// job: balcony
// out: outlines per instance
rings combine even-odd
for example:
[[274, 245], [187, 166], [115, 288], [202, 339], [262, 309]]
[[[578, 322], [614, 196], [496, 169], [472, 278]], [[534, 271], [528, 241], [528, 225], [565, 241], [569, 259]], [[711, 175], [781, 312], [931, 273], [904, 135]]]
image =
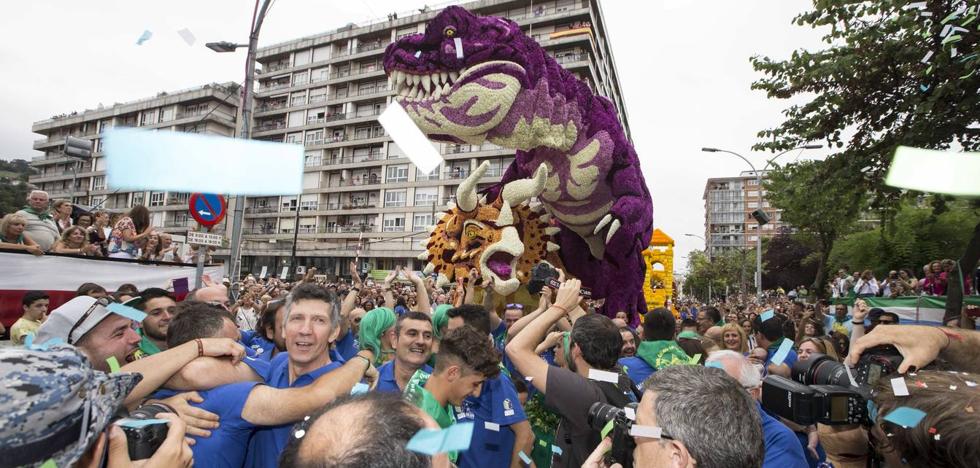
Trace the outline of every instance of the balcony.
[[576, 54], [564, 55], [560, 57], [556, 57], [555, 59], [558, 64], [563, 64], [589, 60], [589, 57], [587, 53]]
[[267, 92], [275, 90], [288, 88], [291, 87], [291, 83], [287, 81], [285, 82], [280, 82], [263, 85], [258, 89], [258, 92]]
[[248, 209], [249, 213], [256, 214], [274, 213], [280, 211], [276, 207], [268, 206], [260, 206], [258, 207], [249, 207]]
[[197, 225], [191, 220], [187, 219], [185, 220], [169, 220], [164, 223], [164, 228], [185, 228], [192, 227], [192, 225]]
[[380, 41], [376, 42], [363, 44], [359, 44], [356, 48], [356, 53], [360, 53], [383, 48], [386, 47], [384, 43]]
[[351, 233], [374, 232], [379, 232], [376, 225], [372, 224], [361, 223], [361, 224], [330, 225], [322, 227], [318, 232], [321, 233]]
[[355, 201], [357, 202], [348, 202], [341, 204], [343, 209], [370, 209], [377, 208], [377, 204], [373, 202]]
[[271, 130], [282, 129], [286, 127], [286, 121], [275, 121], [273, 122], [262, 122], [256, 126], [255, 131], [266, 131]]
[[315, 203], [311, 204], [306, 204], [302, 206], [301, 206], [300, 210], [303, 211], [318, 211], [319, 209], [319, 205], [318, 203]]
[[246, 234], [257, 235], [261, 235], [276, 234], [276, 230], [275, 226], [269, 225], [262, 225], [264, 226], [259, 226], [247, 228], [243, 228], [243, 233]]
[[317, 230], [316, 226], [300, 226], [298, 230], [299, 235], [300, 234], [313, 234], [317, 232]]
[[454, 168], [449, 170], [445, 171], [445, 175], [444, 179], [450, 180], [455, 179], [465, 179], [468, 175], [470, 171], [465, 169], [459, 168]]
[[324, 102], [328, 99], [327, 98], [325, 94], [322, 94], [318, 95], [311, 95], [309, 98], [309, 104], [313, 104], [317, 103]]
[[276, 63], [267, 65], [261, 70], [259, 74], [267, 74], [272, 73], [289, 68], [290, 64], [287, 62], [278, 62]]

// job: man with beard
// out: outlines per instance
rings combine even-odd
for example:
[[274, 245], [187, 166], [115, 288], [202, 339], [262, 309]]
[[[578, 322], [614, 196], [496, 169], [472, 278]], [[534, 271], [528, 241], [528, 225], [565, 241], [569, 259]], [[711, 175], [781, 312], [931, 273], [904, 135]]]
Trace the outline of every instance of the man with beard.
[[432, 368], [426, 364], [430, 356], [433, 338], [432, 322], [428, 315], [420, 312], [407, 312], [398, 318], [395, 327], [396, 337], [394, 343], [395, 357], [378, 368], [379, 380], [376, 390], [382, 392], [403, 392], [410, 379], [420, 369], [427, 373], [432, 374]]
[[130, 300], [126, 304], [141, 310], [147, 314], [138, 332], [141, 338], [139, 349], [135, 357], [139, 358], [155, 354], [167, 349], [166, 343], [168, 326], [176, 314], [177, 303], [173, 295], [169, 292], [160, 288], [148, 288], [140, 293], [138, 297]]
[[627, 358], [635, 356], [637, 343], [639, 340], [636, 332], [630, 328], [626, 327], [623, 327], [619, 329], [623, 340], [623, 344], [620, 355], [620, 358]]

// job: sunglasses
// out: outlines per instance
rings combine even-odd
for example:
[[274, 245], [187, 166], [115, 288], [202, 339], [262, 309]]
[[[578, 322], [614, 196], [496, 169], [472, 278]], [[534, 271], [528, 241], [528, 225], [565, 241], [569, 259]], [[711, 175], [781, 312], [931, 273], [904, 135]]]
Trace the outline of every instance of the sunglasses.
[[510, 309], [523, 310], [524, 308], [525, 307], [521, 304], [507, 304], [506, 307], [506, 309]]
[[71, 327], [67, 336], [67, 344], [75, 344], [71, 337], [72, 335], [85, 320], [94, 312], [96, 308], [100, 306], [104, 308], [110, 304], [115, 302], [117, 302], [109, 297], [104, 297], [96, 300]]

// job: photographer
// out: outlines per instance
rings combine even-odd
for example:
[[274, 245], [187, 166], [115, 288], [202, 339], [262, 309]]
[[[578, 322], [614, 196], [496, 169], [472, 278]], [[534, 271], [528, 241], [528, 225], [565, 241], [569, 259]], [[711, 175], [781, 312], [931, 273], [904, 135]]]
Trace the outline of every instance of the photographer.
[[[574, 278], [563, 283], [557, 291], [555, 303], [511, 339], [505, 350], [519, 373], [530, 379], [535, 387], [545, 395], [545, 404], [559, 413], [562, 417], [556, 437], [557, 457], [551, 466], [562, 467], [579, 467], [601, 440], [599, 431], [592, 429], [588, 422], [588, 413], [592, 404], [601, 401], [621, 408], [631, 400], [626, 396], [630, 391], [629, 378], [618, 372], [617, 361], [622, 345], [622, 338], [618, 329], [608, 317], [596, 314], [587, 315], [575, 321], [571, 332], [560, 348], [559, 353], [565, 361], [567, 368], [551, 366], [535, 353], [535, 349], [555, 323], [563, 318], [580, 303], [581, 282]], [[592, 369], [620, 374], [619, 384], [588, 379]]]
[[[654, 373], [644, 384], [645, 391], [635, 413], [635, 421], [630, 423], [631, 431], [642, 431], [643, 435], [635, 435], [631, 438], [635, 443], [632, 458], [634, 468], [732, 468], [756, 468], [762, 465], [764, 454], [762, 426], [757, 408], [749, 395], [738, 382], [719, 369], [696, 366], [673, 366]], [[585, 468], [602, 468], [610, 465], [604, 454], [611, 449], [616, 451], [611, 438], [606, 437], [581, 466]]]
[[[124, 430], [114, 423], [117, 413], [124, 410], [123, 401], [140, 380], [140, 375], [131, 373], [104, 373], [92, 368], [85, 355], [70, 346], [59, 345], [49, 350], [34, 350], [19, 348], [0, 349], [0, 377], [6, 383], [0, 391], [0, 466], [38, 466], [49, 462], [59, 466], [127, 468], [133, 466], [129, 447], [138, 443], [135, 439], [128, 442]], [[158, 413], [152, 416], [166, 421], [167, 433], [148, 459], [138, 461], [147, 467], [189, 467], [193, 465], [192, 453], [185, 436], [185, 425], [174, 413]]]

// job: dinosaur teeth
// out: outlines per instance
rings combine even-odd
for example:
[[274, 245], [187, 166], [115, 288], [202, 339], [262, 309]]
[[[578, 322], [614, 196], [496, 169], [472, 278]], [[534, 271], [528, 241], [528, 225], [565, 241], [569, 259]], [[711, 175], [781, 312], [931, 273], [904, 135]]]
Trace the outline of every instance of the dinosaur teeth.
[[422, 85], [424, 88], [426, 93], [430, 92], [431, 86], [431, 77], [428, 75], [422, 75], [421, 77], [421, 81]]
[[450, 71], [448, 74], [449, 78], [452, 83], [454, 83], [458, 80], [459, 74], [458, 72], [454, 71]]
[[447, 73], [445, 72], [440, 72], [439, 75], [439, 82], [442, 83], [448, 83], [449, 78]]
[[437, 100], [442, 96], [443, 92], [443, 88], [436, 86], [434, 91], [432, 95], [432, 100]]

